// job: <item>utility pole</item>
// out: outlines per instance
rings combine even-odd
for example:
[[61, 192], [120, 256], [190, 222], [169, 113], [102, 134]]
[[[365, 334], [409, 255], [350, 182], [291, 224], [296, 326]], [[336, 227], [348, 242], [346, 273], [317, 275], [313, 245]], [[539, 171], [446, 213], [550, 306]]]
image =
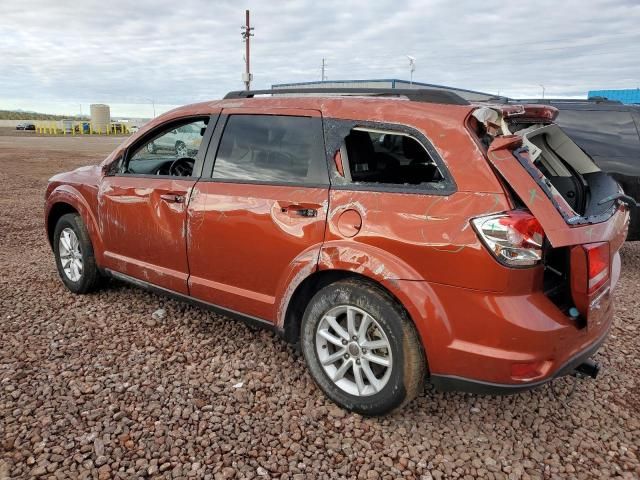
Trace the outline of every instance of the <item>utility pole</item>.
[[542, 99], [545, 99], [545, 86], [542, 84], [540, 84], [540, 86], [542, 89]]
[[322, 69], [321, 80], [324, 81], [325, 81], [326, 77], [325, 74], [326, 60], [323, 56], [322, 61]]
[[252, 78], [250, 70], [250, 37], [255, 35], [252, 32], [254, 27], [250, 27], [250, 11], [246, 9], [246, 22], [245, 26], [241, 27], [242, 31], [242, 37], [245, 42], [245, 61], [246, 69], [243, 75], [243, 81], [245, 84], [245, 89], [250, 91], [250, 86]]

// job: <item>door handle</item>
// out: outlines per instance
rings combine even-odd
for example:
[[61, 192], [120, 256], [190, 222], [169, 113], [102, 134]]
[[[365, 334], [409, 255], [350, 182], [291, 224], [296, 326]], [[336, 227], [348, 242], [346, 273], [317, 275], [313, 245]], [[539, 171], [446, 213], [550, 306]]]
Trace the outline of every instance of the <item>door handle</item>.
[[309, 208], [302, 208], [300, 209], [296, 209], [292, 211], [298, 216], [312, 218], [317, 216], [318, 212], [317, 213], [317, 209]]
[[185, 197], [184, 195], [176, 194], [161, 194], [160, 196], [161, 200], [162, 200], [169, 203], [184, 203]]
[[282, 213], [287, 213], [290, 215], [294, 215], [302, 217], [311, 218], [315, 217], [319, 214], [316, 208], [310, 208], [299, 205], [291, 205], [289, 206], [281, 208]]

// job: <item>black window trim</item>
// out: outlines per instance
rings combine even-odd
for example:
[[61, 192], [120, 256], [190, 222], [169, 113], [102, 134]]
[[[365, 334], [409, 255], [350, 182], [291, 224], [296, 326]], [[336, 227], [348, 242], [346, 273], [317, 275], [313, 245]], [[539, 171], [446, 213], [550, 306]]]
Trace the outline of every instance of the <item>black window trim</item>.
[[[353, 191], [385, 192], [411, 194], [447, 196], [457, 192], [457, 185], [448, 168], [428, 137], [418, 129], [403, 124], [355, 120], [327, 118], [323, 123], [325, 127], [325, 144], [330, 174], [331, 188], [336, 190]], [[344, 146], [344, 140], [351, 130], [358, 128], [364, 130], [380, 130], [412, 137], [419, 142], [435, 163], [442, 176], [443, 180], [432, 185], [441, 185], [441, 188], [431, 187], [426, 183], [415, 185], [405, 185], [386, 183], [354, 183], [347, 181], [346, 177], [339, 174], [334, 161], [334, 153], [340, 149], [343, 160], [343, 169], [348, 168], [348, 160]], [[341, 135], [339, 139], [330, 136]], [[333, 150], [332, 146], [338, 146]], [[346, 134], [342, 135], [346, 130]]]
[[[202, 177], [206, 154], [210, 146], [210, 141], [221, 115], [218, 112], [213, 114], [192, 115], [176, 118], [161, 124], [151, 130], [126, 148], [121, 157], [113, 162], [113, 167], [117, 164], [118, 170], [107, 175], [117, 177], [171, 179], [197, 180]], [[159, 137], [173, 127], [177, 127], [205, 119], [209, 119], [202, 140], [201, 145], [196, 156], [193, 171], [191, 176], [162, 175], [151, 174], [127, 173], [121, 171], [123, 166], [128, 164], [131, 154], [150, 141]]]
[[224, 113], [224, 110], [219, 116], [216, 128], [212, 135], [209, 148], [207, 150], [203, 168], [202, 175], [199, 181], [212, 183], [235, 184], [280, 186], [285, 186], [299, 188], [329, 188], [330, 184], [329, 173], [326, 167], [323, 174], [326, 174], [326, 183], [293, 182], [235, 179], [214, 178], [213, 173], [215, 166], [215, 162], [221, 143], [223, 135], [230, 117], [237, 115], [248, 116], [271, 116], [288, 117], [311, 118], [319, 118], [321, 122], [321, 127], [323, 139], [323, 150], [324, 148], [324, 124], [322, 116], [304, 115], [302, 110], [297, 114], [285, 114], [276, 111], [254, 112], [242, 112]]

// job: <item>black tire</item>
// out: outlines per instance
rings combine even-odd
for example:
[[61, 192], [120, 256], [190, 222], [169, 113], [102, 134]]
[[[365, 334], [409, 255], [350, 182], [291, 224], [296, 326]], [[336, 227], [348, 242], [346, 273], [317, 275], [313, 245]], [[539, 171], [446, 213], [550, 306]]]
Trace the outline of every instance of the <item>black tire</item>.
[[[345, 409], [369, 416], [382, 415], [406, 404], [422, 392], [427, 369], [424, 351], [413, 324], [404, 310], [388, 293], [372, 283], [355, 279], [350, 279], [331, 284], [318, 291], [309, 302], [302, 319], [301, 338], [301, 346], [308, 367], [312, 376], [318, 385], [331, 400]], [[356, 307], [374, 318], [386, 337], [390, 346], [392, 360], [391, 371], [386, 384], [378, 392], [365, 395], [354, 395], [337, 386], [327, 373], [321, 364], [316, 347], [316, 332], [325, 314], [335, 307], [343, 305]]]
[[[53, 238], [53, 246], [57, 269], [62, 281], [69, 290], [77, 294], [84, 294], [93, 291], [99, 286], [100, 276], [95, 260], [93, 247], [88, 232], [80, 215], [76, 213], [70, 213], [62, 216], [58, 221], [55, 228]], [[60, 239], [63, 232], [66, 228], [72, 229], [77, 238], [81, 255], [83, 267], [79, 278], [74, 282], [65, 272], [62, 263], [60, 252]]]

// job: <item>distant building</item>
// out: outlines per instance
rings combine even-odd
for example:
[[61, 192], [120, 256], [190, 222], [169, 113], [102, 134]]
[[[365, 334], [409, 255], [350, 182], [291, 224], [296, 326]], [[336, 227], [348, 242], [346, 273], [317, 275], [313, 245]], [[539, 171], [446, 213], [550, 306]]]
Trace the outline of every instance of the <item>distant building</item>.
[[425, 88], [449, 91], [456, 93], [462, 97], [469, 101], [486, 101], [487, 99], [496, 97], [496, 95], [489, 93], [439, 85], [395, 79], [365, 79], [361, 80], [341, 80], [319, 81], [276, 84], [272, 85], [272, 89], [301, 88], [373, 88], [396, 89], [414, 89]]
[[588, 92], [588, 98], [599, 97], [603, 97], [609, 100], [616, 100], [621, 102], [625, 104], [640, 104], [640, 87], [635, 89], [606, 90], [592, 90]]

